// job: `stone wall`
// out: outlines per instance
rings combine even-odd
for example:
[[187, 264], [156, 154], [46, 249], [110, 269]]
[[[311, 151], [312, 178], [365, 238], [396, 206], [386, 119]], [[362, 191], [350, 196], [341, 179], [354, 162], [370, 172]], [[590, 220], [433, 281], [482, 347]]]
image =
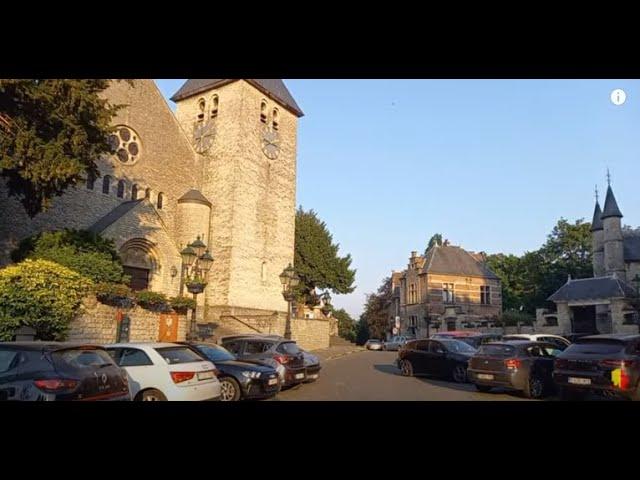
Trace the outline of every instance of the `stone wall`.
[[[105, 305], [92, 298], [87, 298], [83, 303], [83, 310], [70, 324], [67, 341], [74, 342], [81, 342], [101, 344], [107, 344], [116, 342], [119, 322], [123, 314], [130, 318], [130, 342], [159, 342], [160, 322], [161, 314], [138, 307], [126, 309]], [[178, 323], [177, 341], [185, 340], [187, 328], [187, 320], [185, 315], [177, 315]]]

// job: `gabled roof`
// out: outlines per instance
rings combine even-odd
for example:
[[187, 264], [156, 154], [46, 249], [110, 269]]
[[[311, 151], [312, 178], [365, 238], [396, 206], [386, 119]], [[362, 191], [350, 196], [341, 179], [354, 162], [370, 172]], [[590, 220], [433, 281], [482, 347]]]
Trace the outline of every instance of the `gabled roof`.
[[623, 297], [632, 298], [636, 296], [635, 290], [625, 282], [619, 279], [609, 276], [570, 280], [547, 299], [554, 302], [563, 301], [571, 301], [590, 300], [614, 298], [619, 298]]
[[470, 253], [458, 246], [446, 245], [433, 245], [426, 253], [424, 271], [430, 273], [440, 273], [458, 275], [463, 275], [496, 279], [498, 278], [489, 268], [487, 265], [475, 259]]
[[[304, 115], [297, 103], [281, 79], [244, 79], [268, 96], [278, 102], [283, 106], [291, 111], [299, 117]], [[171, 98], [172, 101], [176, 102], [190, 97], [214, 88], [216, 88], [241, 79], [189, 79]]]
[[189, 202], [200, 203], [211, 207], [211, 202], [199, 191], [195, 189], [191, 189], [178, 199], [176, 203], [185, 203]]
[[124, 202], [120, 204], [92, 225], [88, 230], [95, 233], [101, 233], [109, 226], [121, 218], [138, 205], [143, 202], [143, 198], [139, 200], [133, 200]]
[[596, 201], [592, 222], [591, 231], [603, 230], [603, 223], [601, 218], [602, 212], [598, 201]]
[[605, 202], [603, 211], [601, 217], [603, 219], [610, 217], [623, 217], [623, 216], [618, 206], [614, 195], [610, 185], [609, 185], [607, 190]]

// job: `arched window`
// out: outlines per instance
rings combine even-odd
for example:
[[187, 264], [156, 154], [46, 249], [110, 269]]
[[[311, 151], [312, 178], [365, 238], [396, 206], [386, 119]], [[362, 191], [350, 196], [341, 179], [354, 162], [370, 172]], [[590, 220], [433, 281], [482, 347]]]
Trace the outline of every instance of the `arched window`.
[[206, 102], [204, 98], [202, 98], [198, 100], [198, 112], [197, 117], [198, 121], [200, 121], [204, 120], [205, 113], [206, 107]]
[[279, 127], [279, 113], [277, 108], [274, 108], [272, 114], [272, 126], [273, 130], [277, 131]]
[[161, 191], [158, 195], [157, 200], [157, 209], [161, 209], [163, 208], [164, 200], [164, 195]]
[[87, 176], [86, 187], [87, 189], [92, 190], [94, 189], [95, 182], [96, 178], [94, 173], [93, 172], [89, 172]]
[[213, 118], [217, 117], [218, 113], [218, 109], [219, 103], [218, 95], [213, 95], [212, 99], [211, 100], [211, 115], [210, 113], [211, 118]]
[[117, 197], [120, 198], [124, 198], [125, 188], [125, 184], [124, 180], [120, 180], [117, 185]]
[[148, 199], [150, 200], [151, 198], [151, 189], [149, 188], [148, 187], [145, 191], [145, 197], [143, 198]]
[[138, 192], [138, 188], [137, 184], [135, 184], [132, 186], [131, 199], [133, 200], [137, 200]]
[[267, 123], [267, 105], [266, 101], [263, 100], [261, 104], [260, 121], [265, 124]]
[[102, 189], [102, 193], [107, 194], [111, 193], [110, 192], [110, 188], [111, 178], [109, 175], [105, 175], [103, 178]]

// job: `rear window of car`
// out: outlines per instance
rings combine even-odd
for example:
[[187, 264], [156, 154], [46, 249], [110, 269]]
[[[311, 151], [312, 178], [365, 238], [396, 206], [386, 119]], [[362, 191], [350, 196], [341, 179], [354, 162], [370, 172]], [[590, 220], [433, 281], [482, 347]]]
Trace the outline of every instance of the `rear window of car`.
[[197, 362], [205, 360], [201, 356], [188, 347], [164, 347], [155, 349], [169, 365]]
[[8, 371], [12, 368], [17, 364], [19, 352], [10, 350], [0, 350], [0, 373]]
[[227, 361], [236, 359], [234, 355], [224, 348], [219, 346], [197, 345], [196, 348], [202, 352], [208, 359], [215, 363], [217, 361]]
[[578, 340], [577, 342], [569, 346], [564, 352], [587, 354], [610, 354], [622, 352], [625, 348], [625, 344], [621, 342], [609, 341], [600, 341]]
[[105, 350], [99, 349], [91, 349], [87, 350], [79, 349], [65, 349], [67, 350], [55, 351], [51, 354], [54, 361], [59, 361], [76, 368], [92, 368], [99, 367], [106, 364], [112, 364], [114, 363], [110, 355]]
[[298, 346], [295, 342], [284, 342], [279, 345], [276, 350], [281, 353], [292, 355], [299, 354], [300, 350]]
[[498, 345], [486, 344], [479, 347], [478, 353], [483, 355], [500, 356], [509, 356], [513, 355], [516, 351], [515, 347], [508, 345]]

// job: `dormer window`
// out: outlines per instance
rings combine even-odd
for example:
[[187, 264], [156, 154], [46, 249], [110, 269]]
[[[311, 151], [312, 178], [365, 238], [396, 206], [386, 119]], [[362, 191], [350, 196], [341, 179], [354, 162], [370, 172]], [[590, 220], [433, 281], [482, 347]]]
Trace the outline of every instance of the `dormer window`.
[[276, 109], [274, 108], [272, 115], [272, 127], [274, 131], [277, 131], [279, 127], [279, 114], [278, 109]]
[[218, 114], [218, 110], [219, 100], [217, 95], [214, 95], [211, 100], [211, 110], [210, 117], [212, 118], [216, 118]]
[[206, 105], [206, 101], [202, 98], [198, 100], [198, 112], [197, 117], [198, 121], [203, 121], [205, 116]]
[[263, 100], [261, 104], [261, 110], [260, 117], [260, 121], [265, 124], [267, 123], [267, 105], [266, 101]]

